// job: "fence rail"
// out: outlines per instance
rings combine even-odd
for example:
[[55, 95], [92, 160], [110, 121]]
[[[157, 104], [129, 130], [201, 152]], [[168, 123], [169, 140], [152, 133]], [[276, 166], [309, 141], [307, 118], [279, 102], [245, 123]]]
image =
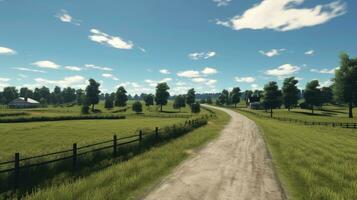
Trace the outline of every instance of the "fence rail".
[[348, 128], [357, 129], [357, 123], [338, 122], [323, 122], [309, 121], [296, 119], [280, 117], [274, 117], [276, 116], [271, 117], [266, 115], [251, 111], [250, 111], [243, 109], [237, 109], [239, 110], [248, 113], [253, 114], [259, 117], [262, 117], [269, 118], [281, 121], [296, 123], [313, 126], [326, 126], [335, 127]]
[[[143, 133], [140, 129], [139, 134], [135, 134], [119, 138], [117, 138], [117, 135], [113, 135], [113, 139], [99, 142], [78, 147], [76, 142], [73, 144], [72, 148], [55, 152], [23, 158], [20, 157], [20, 153], [14, 153], [14, 160], [0, 162], [0, 175], [4, 173], [13, 173], [13, 179], [14, 189], [18, 189], [20, 178], [20, 172], [22, 169], [26, 169], [50, 164], [51, 163], [59, 162], [64, 160], [68, 160], [72, 159], [72, 168], [75, 169], [79, 167], [78, 158], [86, 154], [100, 151], [112, 148], [114, 157], [116, 156], [118, 147], [126, 145], [137, 142], [141, 142], [145, 137], [152, 136], [158, 138], [160, 134], [171, 133], [164, 131], [168, 129], [166, 127], [160, 132], [161, 128], [155, 127], [154, 131], [150, 133]], [[207, 119], [213, 117], [213, 115], [204, 115], [199, 118], [186, 120], [184, 124], [181, 125], [181, 129], [183, 126], [187, 132], [191, 130], [202, 126], [207, 123]], [[172, 131], [180, 126], [172, 125]], [[51, 156], [55, 156], [53, 157], [47, 159], [41, 160], [42, 159]], [[1, 169], [1, 168], [9, 167], [5, 169]]]

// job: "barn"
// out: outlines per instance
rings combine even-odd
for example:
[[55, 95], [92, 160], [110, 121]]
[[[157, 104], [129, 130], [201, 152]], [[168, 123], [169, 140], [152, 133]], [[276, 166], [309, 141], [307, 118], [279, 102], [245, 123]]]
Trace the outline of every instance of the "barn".
[[37, 101], [30, 98], [26, 98], [20, 97], [18, 98], [13, 100], [7, 105], [11, 108], [35, 108], [40, 106], [40, 103]]

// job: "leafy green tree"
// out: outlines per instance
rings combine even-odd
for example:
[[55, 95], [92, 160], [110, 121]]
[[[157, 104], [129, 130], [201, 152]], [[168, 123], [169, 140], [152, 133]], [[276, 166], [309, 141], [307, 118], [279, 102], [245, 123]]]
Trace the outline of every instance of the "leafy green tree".
[[224, 89], [220, 95], [219, 94], [218, 100], [220, 105], [224, 105], [224, 104], [228, 105], [229, 103], [229, 94], [228, 90]]
[[234, 105], [236, 109], [236, 105], [240, 102], [240, 91], [241, 91], [239, 87], [235, 87], [235, 89], [234, 87], [230, 94], [231, 98], [231, 101]]
[[321, 91], [322, 104], [332, 103], [333, 101], [333, 91], [332, 87], [323, 87], [322, 86]]
[[99, 103], [99, 96], [100, 92], [99, 87], [100, 87], [100, 83], [97, 82], [93, 79], [89, 79], [89, 84], [86, 88], [86, 104], [92, 106], [92, 111], [94, 111], [94, 106]]
[[3, 92], [0, 92], [0, 104], [6, 104], [6, 99], [3, 95]]
[[112, 95], [106, 94], [105, 95], [105, 103], [104, 107], [109, 110], [110, 108], [111, 110], [114, 106], [114, 102], [111, 96]]
[[127, 105], [126, 103], [128, 99], [126, 92], [127, 94], [127, 92], [123, 86], [121, 86], [117, 89], [116, 93], [115, 104], [115, 106], [122, 107], [123, 107]]
[[195, 96], [196, 96], [194, 88], [193, 88], [189, 90], [188, 91], [186, 95], [186, 103], [191, 106], [195, 101]]
[[5, 104], [7, 104], [18, 97], [18, 90], [14, 87], [5, 87], [3, 90], [2, 95], [5, 100]]
[[304, 91], [304, 96], [305, 102], [311, 109], [312, 113], [314, 113], [314, 107], [317, 106], [321, 106], [322, 99], [321, 96], [321, 90], [317, 87], [319, 87], [319, 83], [318, 80], [314, 80], [306, 84], [306, 87]]
[[29, 89], [26, 87], [22, 87], [21, 89], [20, 87], [20, 92], [19, 96], [21, 97], [28, 98], [34, 98], [32, 97], [33, 95], [33, 91]]
[[340, 55], [340, 68], [335, 71], [334, 88], [334, 94], [339, 101], [343, 102], [348, 104], [349, 110], [349, 118], [353, 118], [353, 107], [357, 105], [357, 58], [351, 58], [345, 53], [344, 53]]
[[249, 90], [246, 90], [244, 93], [244, 99], [247, 107], [249, 105], [249, 101], [251, 96], [253, 95], [253, 91]]
[[132, 110], [137, 113], [137, 114], [142, 112], [142, 103], [139, 101], [135, 101], [137, 102], [134, 102], [132, 106]]
[[143, 98], [144, 101], [146, 106], [149, 106], [154, 105], [154, 98], [155, 98], [153, 94], [146, 94], [148, 95], [144, 95]]
[[298, 80], [295, 79], [295, 77], [289, 77], [291, 78], [286, 78], [283, 83], [282, 91], [283, 95], [283, 101], [286, 108], [290, 111], [291, 107], [297, 105], [299, 97], [299, 89], [297, 88]]
[[81, 108], [81, 113], [84, 114], [89, 114], [89, 109], [90, 109], [88, 105], [89, 104], [84, 103]]
[[200, 111], [200, 105], [197, 101], [195, 104], [194, 102], [191, 106], [191, 112], [194, 113], [199, 113]]
[[78, 105], [83, 105], [85, 101], [85, 97], [86, 99], [84, 91], [85, 90], [79, 89], [77, 90], [76, 91], [76, 101]]
[[170, 89], [166, 82], [162, 83], [160, 83], [156, 86], [156, 90], [155, 99], [156, 105], [160, 105], [160, 110], [162, 113], [162, 109], [163, 105], [166, 105], [168, 101], [168, 99], [170, 95], [168, 91]]
[[206, 100], [207, 104], [212, 104], [213, 102], [211, 97], [210, 96], [206, 98], [208, 99]]
[[50, 92], [49, 88], [48, 88], [44, 86], [39, 89], [40, 97], [40, 101], [41, 103], [41, 98], [45, 99], [47, 105], [50, 101]]
[[76, 99], [76, 90], [72, 88], [68, 87], [66, 88], [64, 88], [62, 92], [63, 99], [64, 103], [70, 103], [75, 101]]
[[181, 108], [186, 107], [186, 100], [185, 96], [181, 95], [177, 95], [179, 96], [176, 96], [173, 104], [173, 108], [176, 109], [180, 109], [180, 113], [181, 112]]
[[263, 104], [266, 109], [270, 109], [270, 114], [272, 118], [273, 116], [273, 109], [278, 108], [282, 105], [282, 92], [280, 91], [276, 82], [272, 81], [273, 82], [270, 82], [264, 86]]

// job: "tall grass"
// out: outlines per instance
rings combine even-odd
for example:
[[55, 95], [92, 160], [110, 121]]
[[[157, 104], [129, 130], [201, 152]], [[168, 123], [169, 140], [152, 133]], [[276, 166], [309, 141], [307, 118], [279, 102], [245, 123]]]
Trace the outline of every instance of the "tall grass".
[[141, 197], [148, 191], [175, 167], [182, 161], [193, 153], [197, 147], [201, 146], [210, 140], [216, 137], [225, 124], [228, 122], [229, 116], [217, 110], [218, 117], [213, 119], [204, 127], [197, 129], [162, 146], [152, 148], [148, 151], [120, 164], [116, 164], [106, 169], [96, 172], [77, 180], [69, 181], [59, 184], [55, 184], [46, 188], [39, 189], [34, 193], [26, 197], [26, 199], [105, 199], [136, 199]]
[[273, 162], [284, 185], [291, 199], [322, 199], [324, 200], [357, 199], [357, 130], [323, 127], [313, 127], [281, 122], [265, 118], [259, 118], [251, 114], [243, 113], [255, 121], [261, 128], [269, 148], [272, 153]]

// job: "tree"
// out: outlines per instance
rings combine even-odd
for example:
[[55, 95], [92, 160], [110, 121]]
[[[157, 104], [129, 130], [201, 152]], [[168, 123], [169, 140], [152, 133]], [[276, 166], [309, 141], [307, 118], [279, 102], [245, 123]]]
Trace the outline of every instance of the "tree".
[[31, 90], [26, 87], [22, 87], [20, 90], [20, 94], [19, 95], [20, 97], [24, 97], [25, 99], [28, 98], [32, 98], [33, 94], [32, 90]]
[[18, 92], [16, 88], [14, 87], [5, 87], [3, 90], [2, 95], [5, 100], [5, 104], [7, 104], [18, 97]]
[[196, 96], [194, 88], [193, 88], [189, 90], [188, 91], [186, 95], [186, 103], [191, 106], [195, 101], [195, 94]]
[[106, 94], [105, 97], [105, 103], [104, 107], [109, 110], [110, 109], [112, 109], [114, 107], [114, 103], [112, 97], [108, 94]]
[[208, 99], [206, 100], [207, 104], [212, 104], [213, 102], [211, 97], [210, 96], [206, 98]]
[[246, 105], [247, 107], [249, 105], [250, 99], [253, 94], [253, 91], [249, 90], [246, 90], [244, 93], [244, 97]]
[[76, 90], [72, 88], [68, 87], [64, 89], [63, 88], [62, 94], [64, 103], [70, 103], [75, 101], [76, 99]]
[[322, 101], [321, 103], [323, 104], [328, 103], [332, 103], [333, 101], [333, 91], [332, 87], [322, 87], [321, 90], [321, 95]]
[[180, 109], [180, 113], [181, 112], [181, 108], [184, 107], [186, 107], [186, 101], [185, 96], [181, 95], [177, 95], [179, 96], [176, 96], [173, 104], [173, 108], [176, 109]]
[[92, 111], [94, 111], [94, 106], [99, 103], [99, 97], [100, 91], [99, 89], [100, 83], [97, 82], [93, 79], [89, 79], [89, 84], [86, 88], [86, 104], [91, 105], [92, 105]]
[[321, 106], [321, 92], [319, 88], [319, 82], [316, 80], [314, 80], [306, 84], [306, 87], [304, 91], [304, 96], [305, 102], [311, 109], [313, 114], [314, 112], [314, 106]]
[[240, 91], [241, 91], [239, 87], [235, 87], [235, 89], [234, 87], [230, 94], [231, 98], [231, 101], [234, 105], [236, 109], [236, 105], [240, 102]]
[[127, 92], [123, 86], [121, 86], [117, 89], [116, 93], [115, 102], [115, 106], [122, 107], [126, 106], [126, 101], [127, 103], [128, 98], [126, 94]]
[[148, 106], [154, 105], [154, 95], [152, 94], [148, 94], [143, 96], [143, 100], [145, 101], [145, 105]]
[[286, 78], [283, 83], [282, 91], [283, 95], [283, 99], [285, 107], [290, 111], [291, 107], [297, 105], [299, 97], [299, 89], [297, 88], [298, 80], [295, 79], [295, 77], [289, 77], [291, 78]]
[[40, 102], [42, 97], [46, 102], [46, 105], [49, 101], [50, 103], [50, 92], [49, 88], [48, 88], [44, 86], [39, 89], [40, 97]]
[[132, 106], [132, 110], [138, 114], [138, 113], [142, 112], [142, 105], [140, 101], [135, 101], [137, 102], [134, 102]]
[[195, 104], [194, 102], [191, 106], [191, 112], [194, 113], [199, 113], [200, 111], [200, 105], [197, 101]]
[[282, 92], [280, 91], [276, 82], [272, 81], [273, 82], [270, 82], [264, 86], [264, 93], [263, 104], [266, 109], [270, 109], [270, 114], [272, 118], [273, 116], [273, 109], [280, 107], [282, 103]]
[[163, 105], [166, 105], [168, 101], [168, 99], [170, 95], [168, 91], [170, 89], [166, 82], [162, 83], [160, 83], [156, 86], [156, 90], [155, 99], [156, 105], [160, 105], [160, 110], [162, 113], [162, 109]]
[[76, 101], [78, 105], [83, 105], [85, 101], [85, 95], [84, 90], [80, 89], [79, 89], [77, 90], [76, 91]]
[[224, 104], [228, 105], [229, 103], [229, 93], [228, 91], [224, 89], [218, 98], [219, 104], [224, 105]]
[[340, 68], [335, 71], [334, 88], [334, 94], [339, 101], [343, 102], [348, 104], [349, 112], [349, 118], [353, 118], [353, 107], [357, 105], [357, 58], [351, 58], [345, 53], [344, 53], [340, 55]]

